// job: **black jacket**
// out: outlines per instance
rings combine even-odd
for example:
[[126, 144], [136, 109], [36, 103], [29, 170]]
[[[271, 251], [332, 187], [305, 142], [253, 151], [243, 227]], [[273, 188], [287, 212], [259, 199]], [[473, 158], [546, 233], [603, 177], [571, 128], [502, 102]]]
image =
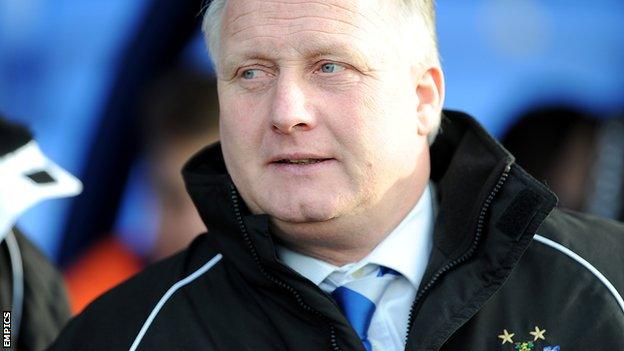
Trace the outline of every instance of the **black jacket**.
[[[407, 350], [541, 350], [607, 350], [624, 350], [624, 305], [620, 297], [624, 288], [624, 228], [621, 224], [553, 209], [557, 200], [552, 193], [513, 162], [513, 157], [495, 141], [471, 118], [459, 113], [447, 112], [441, 133], [432, 149], [432, 180], [437, 184], [439, 205], [434, 232], [434, 249], [411, 312]], [[250, 215], [226, 172], [219, 146], [202, 151], [188, 163], [184, 171], [188, 189], [211, 233], [199, 237], [182, 253], [156, 264], [100, 298], [69, 324], [53, 346], [53, 350], [126, 350], [134, 343], [143, 350], [364, 350], [362, 344], [332, 299], [311, 282], [284, 265], [277, 259], [266, 215]]]
[[[7, 321], [4, 312], [11, 312], [10, 318], [11, 337], [11, 350], [34, 351], [43, 350], [51, 344], [58, 335], [64, 325], [70, 318], [70, 311], [63, 279], [61, 275], [40, 250], [35, 247], [22, 233], [14, 229], [12, 234], [19, 251], [19, 256], [12, 255], [6, 240], [0, 243], [0, 303], [3, 313], [3, 321]], [[13, 267], [18, 260], [22, 274], [22, 278], [18, 284], [23, 284], [23, 299], [21, 306], [13, 306], [13, 288], [16, 283]], [[16, 321], [21, 310], [21, 321]]]

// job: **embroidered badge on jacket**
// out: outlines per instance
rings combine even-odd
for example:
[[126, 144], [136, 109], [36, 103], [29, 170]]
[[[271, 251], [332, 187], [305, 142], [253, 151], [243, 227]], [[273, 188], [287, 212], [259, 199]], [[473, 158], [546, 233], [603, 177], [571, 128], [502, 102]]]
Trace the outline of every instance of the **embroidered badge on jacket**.
[[534, 350], [534, 346], [535, 346], [532, 341], [531, 343], [530, 341], [528, 342], [519, 342], [515, 344], [515, 346], [514, 350], [517, 351], [530, 351]]
[[514, 338], [516, 334], [505, 329], [502, 332], [498, 337], [501, 341], [501, 345], [511, 344], [508, 346], [503, 346], [501, 350], [520, 351], [561, 351], [560, 345], [543, 346], [542, 341], [546, 342], [546, 329], [542, 329], [538, 326], [535, 326], [533, 330], [527, 333], [534, 339], [530, 340], [514, 342], [513, 338]]
[[534, 337], [534, 340], [532, 341], [536, 341], [540, 339], [542, 340], [546, 340], [545, 339], [544, 333], [546, 332], [545, 328], [544, 330], [540, 330], [540, 328], [536, 326], [535, 325], [535, 330], [529, 333], [530, 334]]
[[503, 334], [497, 336], [502, 340], [502, 343], [503, 345], [507, 343], [513, 344], [513, 338], [515, 334], [513, 333], [509, 333], [506, 329], [503, 330]]

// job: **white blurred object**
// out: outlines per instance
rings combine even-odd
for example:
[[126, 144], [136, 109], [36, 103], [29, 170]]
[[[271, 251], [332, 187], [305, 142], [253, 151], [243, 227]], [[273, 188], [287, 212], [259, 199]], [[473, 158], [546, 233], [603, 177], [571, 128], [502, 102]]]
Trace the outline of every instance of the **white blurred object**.
[[[0, 241], [5, 237], [22, 213], [34, 205], [44, 200], [63, 197], [75, 196], [82, 191], [82, 183], [76, 178], [50, 160], [44, 155], [35, 141], [31, 141], [16, 150], [0, 157]], [[40, 182], [35, 181], [29, 176], [41, 172], [49, 176], [50, 181]]]

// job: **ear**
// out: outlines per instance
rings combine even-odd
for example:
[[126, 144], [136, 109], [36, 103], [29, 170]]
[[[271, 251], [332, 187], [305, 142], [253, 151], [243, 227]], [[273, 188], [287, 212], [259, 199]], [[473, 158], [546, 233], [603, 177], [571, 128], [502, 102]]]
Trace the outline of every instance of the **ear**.
[[439, 66], [432, 66], [419, 76], [416, 81], [416, 91], [418, 99], [417, 114], [418, 121], [419, 135], [429, 135], [438, 124], [444, 101], [445, 93], [445, 89], [443, 72]]

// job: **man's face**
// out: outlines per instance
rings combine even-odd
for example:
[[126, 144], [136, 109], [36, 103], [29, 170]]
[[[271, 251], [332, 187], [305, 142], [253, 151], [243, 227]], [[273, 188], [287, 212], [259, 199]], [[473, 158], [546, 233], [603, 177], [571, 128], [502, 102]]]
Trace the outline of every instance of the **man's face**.
[[391, 0], [370, 1], [336, 0], [302, 2], [298, 1], [230, 0], [224, 14], [220, 54], [218, 58], [218, 81], [222, 146], [227, 168], [247, 205], [255, 213], [268, 213], [278, 227], [300, 223], [321, 222], [375, 215], [371, 213], [381, 201], [412, 201], [412, 194], [422, 192], [422, 179], [428, 179], [429, 165], [416, 156], [427, 149], [427, 123], [422, 116], [424, 96], [417, 86], [422, 74], [401, 50], [401, 41]]

